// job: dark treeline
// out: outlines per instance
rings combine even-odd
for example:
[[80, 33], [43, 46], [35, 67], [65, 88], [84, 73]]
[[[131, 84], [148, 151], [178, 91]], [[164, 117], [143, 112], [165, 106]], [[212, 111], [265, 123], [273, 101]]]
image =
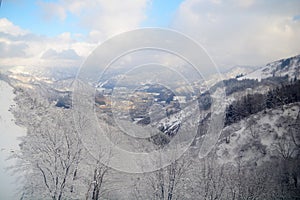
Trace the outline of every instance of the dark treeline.
[[247, 89], [254, 89], [260, 86], [277, 87], [275, 86], [289, 84], [289, 80], [287, 75], [282, 77], [270, 77], [259, 81], [256, 79], [249, 79], [239, 80], [236, 78], [234, 78], [218, 82], [218, 83], [211, 87], [212, 88], [208, 91], [199, 95], [198, 98], [199, 106], [200, 110], [209, 110], [211, 106], [212, 102], [212, 98], [211, 98], [210, 94], [216, 91], [217, 88], [223, 88], [224, 86], [225, 90], [226, 96], [228, 96], [238, 92], [244, 91]]
[[249, 94], [243, 97], [239, 100], [234, 102], [226, 108], [226, 113], [225, 126], [227, 126], [253, 114], [257, 113], [266, 109], [275, 108], [287, 104], [300, 101], [300, 80], [294, 80], [288, 84], [282, 84], [282, 85], [270, 90], [265, 94], [258, 94], [260, 93], [253, 94]]
[[248, 88], [254, 89], [260, 86], [274, 86], [288, 83], [288, 76], [285, 76], [281, 77], [269, 77], [260, 81], [259, 81], [256, 79], [249, 79], [239, 80], [235, 78], [222, 81], [226, 89], [225, 90], [227, 96], [232, 94], [236, 92], [243, 91]]

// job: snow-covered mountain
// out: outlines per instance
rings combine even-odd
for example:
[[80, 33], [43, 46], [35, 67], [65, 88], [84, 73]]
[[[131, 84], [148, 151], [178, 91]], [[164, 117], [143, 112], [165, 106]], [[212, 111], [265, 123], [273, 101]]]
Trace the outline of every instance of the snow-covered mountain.
[[257, 67], [253, 66], [241, 66], [243, 65], [239, 66], [240, 65], [229, 68], [231, 69], [226, 70], [223, 72], [222, 73], [222, 77], [223, 75], [224, 79], [227, 79], [234, 78], [248, 74], [257, 69]]
[[279, 60], [274, 62], [268, 63], [267, 65], [260, 68], [246, 75], [239, 78], [239, 80], [248, 79], [255, 79], [259, 80], [264, 79], [270, 77], [283, 77], [287, 75], [289, 79], [298, 78], [299, 80], [300, 76], [300, 55], [298, 55], [293, 57]]

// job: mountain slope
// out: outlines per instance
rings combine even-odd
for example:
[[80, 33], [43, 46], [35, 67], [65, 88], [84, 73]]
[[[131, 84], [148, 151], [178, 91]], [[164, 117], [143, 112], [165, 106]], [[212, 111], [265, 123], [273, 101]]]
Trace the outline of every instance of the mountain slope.
[[295, 77], [300, 78], [300, 55], [298, 55], [293, 57], [279, 60], [274, 62], [272, 62], [246, 75], [239, 78], [239, 80], [248, 79], [257, 79], [259, 80], [267, 78], [276, 76], [277, 77], [282, 77], [288, 75], [289, 79], [293, 79]]
[[270, 109], [252, 115], [223, 129], [223, 133], [217, 145], [217, 151], [218, 159], [222, 162], [233, 162], [240, 159], [258, 164], [264, 161], [268, 161], [275, 155], [280, 154], [281, 156], [286, 158], [291, 157], [296, 157], [300, 152], [297, 152], [297, 144], [300, 144], [300, 137], [299, 133], [300, 121], [300, 103], [293, 103], [283, 106], [282, 108]]

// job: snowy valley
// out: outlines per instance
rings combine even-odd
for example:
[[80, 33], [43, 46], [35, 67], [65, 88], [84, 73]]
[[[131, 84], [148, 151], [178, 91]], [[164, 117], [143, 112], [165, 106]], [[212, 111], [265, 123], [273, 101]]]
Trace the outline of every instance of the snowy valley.
[[[112, 161], [115, 155], [104, 156], [104, 150], [97, 139], [81, 133], [91, 127], [89, 116], [79, 116], [78, 121], [74, 122], [72, 95], [72, 89], [75, 78], [75, 70], [35, 72], [19, 68], [14, 68], [0, 74], [1, 84], [10, 84], [14, 89], [13, 93], [1, 87], [1, 97], [7, 95], [15, 101], [6, 103], [16, 105], [9, 108], [14, 117], [16, 126], [26, 127], [26, 135], [20, 132], [14, 137], [21, 136], [19, 150], [12, 153], [18, 161], [14, 163], [14, 170], [23, 176], [21, 191], [16, 194], [21, 199], [132, 199], [250, 199], [300, 199], [300, 55], [273, 62], [255, 70], [237, 68], [225, 73], [222, 81], [213, 76], [205, 83], [194, 83], [195, 92], [188, 96], [183, 88], [177, 88], [176, 92], [157, 85], [143, 84], [130, 99], [125, 99], [122, 95], [114, 100], [119, 103], [118, 107], [113, 107], [112, 99], [114, 89], [126, 93], [126, 87], [115, 88], [112, 80], [89, 85], [95, 92], [93, 104], [98, 122], [98, 126], [104, 127], [113, 144], [133, 152], [149, 152], [167, 147], [180, 134], [195, 131], [195, 136], [187, 151], [172, 163], [152, 172], [132, 174], [116, 170], [103, 163]], [[220, 135], [206, 157], [198, 157], [212, 119], [213, 94], [217, 93], [220, 88], [224, 89], [226, 96], [222, 101], [224, 108], [224, 121]], [[140, 130], [155, 129], [158, 134], [145, 138], [133, 138], [129, 135], [124, 134], [120, 126], [121, 120], [127, 120]], [[1, 133], [7, 131], [2, 128], [11, 123], [12, 117], [0, 116], [9, 122], [1, 123]], [[123, 118], [116, 120], [115, 112], [124, 114]], [[189, 134], [179, 138], [185, 144]], [[199, 113], [192, 107], [196, 102], [199, 108]], [[7, 149], [16, 148], [15, 141], [12, 146]], [[189, 130], [194, 124], [197, 129]]]

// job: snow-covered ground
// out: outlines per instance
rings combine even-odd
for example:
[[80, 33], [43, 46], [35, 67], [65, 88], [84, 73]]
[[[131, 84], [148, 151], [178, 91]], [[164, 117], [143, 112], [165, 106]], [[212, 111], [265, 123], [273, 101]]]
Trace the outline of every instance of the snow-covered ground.
[[16, 181], [16, 177], [10, 175], [10, 172], [7, 172], [7, 168], [12, 165], [16, 161], [12, 160], [7, 160], [11, 153], [16, 151], [20, 148], [18, 147], [19, 142], [17, 138], [26, 134], [26, 129], [18, 126], [14, 122], [14, 117], [8, 109], [14, 104], [13, 97], [14, 99], [13, 88], [5, 82], [0, 80], [0, 179], [1, 177], [0, 184], [0, 199], [6, 200], [15, 199], [14, 193], [16, 192], [17, 186]]

